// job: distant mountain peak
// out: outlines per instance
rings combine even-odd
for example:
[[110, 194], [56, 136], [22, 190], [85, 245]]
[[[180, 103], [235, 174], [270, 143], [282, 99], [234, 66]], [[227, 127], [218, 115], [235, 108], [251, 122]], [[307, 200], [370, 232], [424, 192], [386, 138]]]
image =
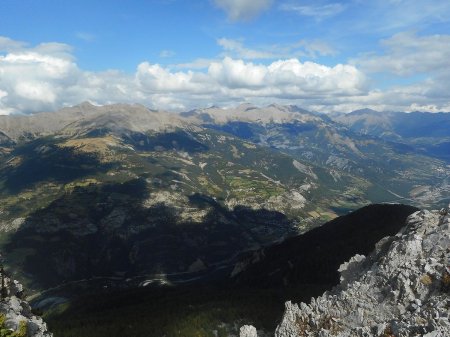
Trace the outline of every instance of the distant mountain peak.
[[74, 106], [76, 107], [95, 107], [97, 106], [93, 104], [89, 101], [83, 101], [83, 102], [77, 105]]
[[267, 106], [269, 107], [281, 109], [285, 109], [286, 107], [286, 106], [275, 103], [273, 103]]
[[105, 128], [110, 129], [113, 125], [115, 130], [121, 130], [125, 129], [136, 132], [161, 131], [172, 129], [185, 123], [183, 117], [177, 114], [164, 111], [151, 110], [140, 104], [132, 104], [120, 103], [98, 106], [86, 101], [78, 105], [71, 107], [66, 107], [54, 112], [44, 112], [33, 115], [19, 116], [7, 116], [0, 120], [0, 130], [11, 139], [15, 140], [27, 134], [31, 134], [35, 137], [39, 137], [51, 134], [84, 134], [88, 128]]
[[283, 111], [294, 112], [305, 113], [309, 113], [311, 112], [307, 110], [297, 106], [298, 105], [282, 105], [277, 103], [273, 103], [269, 105], [268, 104], [267, 108], [271, 108], [278, 109]]
[[246, 102], [247, 103], [243, 103], [236, 107], [236, 110], [244, 112], [251, 110], [259, 109], [258, 108], [258, 107], [250, 103]]
[[349, 113], [355, 115], [372, 114], [379, 114], [382, 112], [368, 108], [364, 108], [362, 109], [355, 110]]

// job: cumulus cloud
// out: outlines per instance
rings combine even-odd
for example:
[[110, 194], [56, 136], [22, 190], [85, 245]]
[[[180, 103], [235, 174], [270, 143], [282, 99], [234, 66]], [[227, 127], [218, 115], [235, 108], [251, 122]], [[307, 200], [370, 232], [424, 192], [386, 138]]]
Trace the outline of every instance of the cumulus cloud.
[[448, 91], [442, 95], [432, 95], [437, 82], [431, 80], [427, 80], [416, 84], [392, 87], [388, 90], [373, 89], [363, 95], [348, 97], [342, 96], [328, 97], [318, 102], [311, 101], [308, 108], [322, 112], [333, 111], [344, 111], [344, 112], [356, 110], [365, 107], [380, 111], [404, 111], [408, 112], [415, 111], [428, 111], [435, 112], [439, 111], [450, 112], [450, 95]]
[[136, 77], [141, 91], [151, 94], [164, 94], [184, 98], [187, 105], [193, 94], [206, 100], [226, 102], [226, 100], [256, 98], [269, 98], [274, 99], [316, 97], [330, 95], [352, 95], [359, 94], [364, 91], [365, 81], [365, 76], [353, 66], [345, 65], [338, 65], [334, 67], [329, 67], [310, 62], [303, 63], [296, 59], [277, 61], [267, 65], [251, 63], [226, 57], [222, 60], [211, 62], [206, 72], [181, 71], [173, 72], [156, 64], [142, 63], [138, 66]]
[[9, 109], [26, 110], [56, 104], [60, 93], [63, 89], [72, 84], [71, 82], [78, 77], [78, 69], [68, 52], [71, 48], [62, 44], [43, 44], [35, 47], [27, 49], [22, 46], [16, 50], [10, 52], [3, 56], [0, 56], [0, 89], [8, 94], [1, 99], [2, 105], [6, 106], [10, 105]]
[[151, 64], [147, 62], [143, 62], [137, 67], [136, 77], [140, 90], [141, 90], [149, 94], [158, 93], [164, 93], [168, 94], [175, 93], [184, 93], [209, 92], [211, 88], [208, 88], [208, 78], [202, 73], [196, 73], [191, 71], [181, 72], [173, 72], [157, 64]]
[[[309, 61], [303, 62], [296, 58], [287, 58], [268, 63], [250, 62], [242, 58], [226, 57], [216, 60], [201, 60], [202, 69], [164, 66], [148, 62], [138, 64], [134, 73], [126, 73], [116, 70], [94, 72], [81, 69], [73, 56], [71, 47], [64, 44], [52, 43], [30, 46], [10, 40], [3, 40], [8, 47], [8, 52], [5, 47], [0, 55], [0, 114], [25, 113], [56, 110], [64, 106], [74, 105], [87, 100], [101, 105], [118, 102], [139, 103], [157, 109], [182, 110], [211, 105], [233, 105], [247, 100], [256, 104], [266, 104], [276, 102], [284, 104], [295, 104], [318, 111], [347, 111], [363, 107], [369, 107], [381, 110], [413, 110], [420, 107], [441, 110], [450, 106], [450, 73], [444, 69], [449, 59], [442, 59], [445, 46], [435, 51], [442, 57], [425, 62], [424, 69], [434, 69], [436, 76], [412, 85], [395, 87], [388, 90], [369, 90], [366, 76], [357, 65], [343, 64], [328, 66]], [[442, 43], [444, 37], [440, 36], [435, 43]], [[418, 45], [426, 43], [419, 38]]]
[[226, 12], [229, 18], [234, 21], [245, 21], [253, 18], [269, 8], [274, 0], [214, 0], [215, 4]]
[[31, 112], [56, 109], [66, 105], [72, 105], [87, 100], [101, 104], [116, 102], [138, 102], [155, 108], [182, 109], [210, 104], [225, 103], [244, 100], [266, 100], [314, 98], [337, 95], [349, 96], [362, 94], [365, 90], [365, 77], [356, 67], [349, 65], [338, 65], [330, 67], [311, 62], [302, 62], [295, 58], [280, 60], [267, 64], [259, 64], [229, 57], [213, 61], [205, 62], [206, 68], [201, 70], [185, 69], [177, 70], [148, 62], [143, 62], [138, 65], [134, 74], [128, 74], [115, 70], [100, 72], [90, 72], [79, 68], [69, 46], [55, 43], [46, 43], [31, 48], [20, 45], [18, 49], [0, 56], [0, 113], [22, 112], [26, 113]]
[[211, 79], [225, 88], [231, 90], [239, 88], [251, 88], [256, 90], [262, 87], [266, 76], [267, 76], [268, 68], [262, 65], [255, 65], [252, 63], [246, 63], [241, 60], [234, 60], [228, 57], [220, 62], [215, 62], [211, 64], [208, 70], [208, 74]]

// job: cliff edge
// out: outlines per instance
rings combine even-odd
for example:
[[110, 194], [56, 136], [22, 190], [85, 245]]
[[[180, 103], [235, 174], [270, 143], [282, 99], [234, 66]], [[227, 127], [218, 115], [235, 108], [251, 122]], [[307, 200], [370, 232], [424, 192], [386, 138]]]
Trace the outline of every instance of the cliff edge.
[[[303, 336], [338, 337], [362, 336], [369, 337], [403, 337], [410, 336], [443, 337], [450, 336], [450, 216], [447, 209], [439, 211], [418, 211], [409, 216], [406, 226], [395, 236], [385, 238], [378, 242], [374, 251], [369, 256], [357, 255], [339, 267], [341, 282], [337, 287], [319, 297], [312, 299], [310, 304], [300, 303], [299, 305], [288, 302], [281, 322], [275, 332], [275, 337], [299, 337]], [[246, 329], [241, 330], [241, 335], [255, 337], [257, 332]]]
[[14, 280], [6, 276], [2, 273], [2, 281], [0, 305], [0, 336], [21, 337], [53, 337], [53, 334], [47, 330], [47, 326], [41, 317], [34, 315], [28, 302], [21, 299], [23, 292], [23, 288], [21, 284]]

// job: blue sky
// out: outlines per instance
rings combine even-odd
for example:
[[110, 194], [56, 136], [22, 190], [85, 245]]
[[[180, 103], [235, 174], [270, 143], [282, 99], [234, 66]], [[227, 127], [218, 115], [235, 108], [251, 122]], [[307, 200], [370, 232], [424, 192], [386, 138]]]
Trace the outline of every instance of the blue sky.
[[87, 100], [99, 104], [118, 102], [134, 102], [161, 109], [181, 110], [212, 105], [228, 106], [246, 102], [263, 105], [273, 103], [294, 104], [317, 111], [346, 111], [366, 107], [382, 110], [427, 110], [431, 111], [450, 110], [450, 2], [442, 0], [370, 0], [329, 1], [279, 0], [107, 0], [96, 1], [36, 0], [0, 0], [0, 114], [53, 110]]

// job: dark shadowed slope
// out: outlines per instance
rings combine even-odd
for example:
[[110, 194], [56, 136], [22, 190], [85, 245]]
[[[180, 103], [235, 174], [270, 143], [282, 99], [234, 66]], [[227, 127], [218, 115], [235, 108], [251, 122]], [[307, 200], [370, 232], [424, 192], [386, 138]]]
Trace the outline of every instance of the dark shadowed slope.
[[[414, 207], [403, 205], [379, 204], [364, 207], [348, 215], [337, 218], [302, 235], [288, 239], [280, 244], [274, 245], [257, 252], [246, 261], [242, 262], [241, 266], [244, 270], [234, 277], [236, 283], [241, 285], [271, 287], [276, 286], [291, 286], [295, 284], [338, 284], [339, 276], [337, 270], [341, 264], [356, 254], [368, 255], [373, 249], [376, 243], [383, 237], [397, 233], [404, 224], [407, 217], [418, 209]], [[251, 262], [257, 260], [256, 264]]]
[[[221, 284], [207, 284], [199, 283], [179, 285], [175, 287], [150, 287], [111, 291], [104, 289], [94, 295], [84, 296], [74, 300], [67, 306], [65, 311], [53, 310], [48, 318], [50, 326], [57, 336], [65, 337], [74, 336], [98, 337], [102, 336], [115, 337], [127, 336], [176, 337], [215, 336], [214, 329], [221, 336], [236, 335], [238, 326], [245, 324], [252, 324], [267, 331], [273, 331], [281, 318], [286, 300], [309, 302], [311, 296], [318, 296], [338, 282], [336, 268], [357, 252], [367, 254], [380, 238], [397, 232], [403, 225], [407, 216], [417, 209], [402, 205], [371, 205], [363, 208], [351, 214], [341, 217], [303, 235], [293, 238], [264, 250], [265, 256], [261, 260], [237, 276], [233, 286], [227, 279]], [[284, 276], [291, 282], [286, 288], [280, 288]]]

